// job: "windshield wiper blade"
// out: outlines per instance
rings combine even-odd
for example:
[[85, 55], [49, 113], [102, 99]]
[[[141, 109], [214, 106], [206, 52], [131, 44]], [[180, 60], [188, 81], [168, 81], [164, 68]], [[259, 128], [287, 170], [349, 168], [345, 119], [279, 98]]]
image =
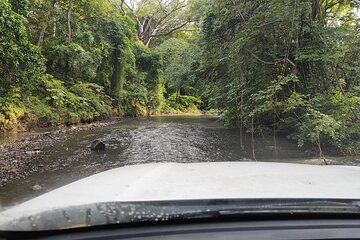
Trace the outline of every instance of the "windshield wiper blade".
[[266, 215], [288, 214], [292, 215], [297, 214], [360, 214], [360, 201], [354, 200], [355, 201], [349, 200], [305, 200], [301, 201], [297, 200], [282, 200], [278, 201], [260, 200], [256, 200], [251, 203], [241, 203], [233, 205], [234, 203], [217, 205], [211, 209], [203, 210], [205, 209], [184, 212], [182, 216], [188, 218], [226, 217], [230, 216], [232, 217], [236, 216], [261, 215], [268, 214]]
[[226, 209], [225, 211], [221, 211], [221, 214], [232, 213], [230, 212], [248, 213], [246, 212], [252, 213], [256, 212], [263, 213], [285, 212], [294, 213], [337, 213], [335, 212], [342, 213], [347, 212], [360, 213], [360, 201], [342, 201], [320, 200], [315, 200], [313, 201], [286, 201], [278, 203], [270, 203], [268, 204], [256, 203], [252, 205], [242, 206], [238, 206], [233, 209]]

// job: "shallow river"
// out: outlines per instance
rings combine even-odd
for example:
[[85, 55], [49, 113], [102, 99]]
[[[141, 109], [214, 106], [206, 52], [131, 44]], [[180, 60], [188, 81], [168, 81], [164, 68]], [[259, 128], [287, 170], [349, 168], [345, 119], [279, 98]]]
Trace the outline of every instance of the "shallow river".
[[[8, 184], [1, 188], [0, 203], [2, 207], [12, 205], [24, 201], [71, 182], [102, 171], [131, 164], [139, 164], [155, 162], [179, 162], [183, 163], [192, 162], [231, 161], [252, 161], [251, 154], [250, 136], [244, 136], [245, 150], [241, 150], [239, 129], [227, 129], [219, 122], [217, 117], [209, 116], [167, 116], [165, 117], [153, 117], [149, 119], [126, 119], [114, 125], [89, 131], [83, 131], [74, 133], [66, 140], [46, 149], [40, 154], [35, 157], [34, 164], [42, 165], [44, 170], [26, 179]], [[300, 149], [295, 143], [281, 137], [277, 138], [277, 148], [275, 148], [272, 137], [257, 137], [255, 141], [256, 157], [258, 161], [294, 162], [299, 163], [324, 164], [321, 160], [316, 159], [318, 155], [316, 148], [309, 147]], [[355, 157], [351, 158], [333, 157], [327, 160], [332, 164], [360, 165], [360, 160]], [[105, 152], [99, 153], [92, 152], [87, 148], [94, 139], [100, 139], [105, 143], [107, 148]], [[41, 190], [35, 191], [30, 188], [36, 184], [42, 186]]]

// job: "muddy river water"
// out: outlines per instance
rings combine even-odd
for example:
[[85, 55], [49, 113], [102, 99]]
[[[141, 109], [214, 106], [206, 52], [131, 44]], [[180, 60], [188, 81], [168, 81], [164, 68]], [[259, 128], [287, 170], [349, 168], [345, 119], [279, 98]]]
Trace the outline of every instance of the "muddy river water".
[[[182, 163], [195, 162], [234, 161], [251, 161], [251, 139], [249, 135], [244, 136], [245, 149], [241, 150], [239, 130], [225, 128], [216, 116], [162, 116], [145, 119], [125, 119], [113, 125], [86, 131], [74, 132], [65, 140], [44, 149], [34, 157], [33, 163], [42, 166], [43, 170], [24, 179], [12, 182], [0, 188], [0, 206], [5, 207], [19, 203], [84, 177], [110, 169], [131, 164], [140, 164], [158, 162], [178, 162]], [[275, 148], [272, 137], [265, 137], [261, 136], [255, 138], [256, 157], [258, 161], [290, 162], [296, 163], [323, 164], [318, 158], [317, 148], [310, 147], [298, 148], [296, 143], [288, 140], [284, 137], [277, 137], [277, 147]], [[360, 157], [338, 157], [329, 155], [328, 160], [330, 164], [360, 165]], [[88, 147], [94, 139], [99, 139], [106, 144], [106, 151], [97, 153], [90, 151]], [[34, 185], [41, 186], [41, 189], [33, 190]]]

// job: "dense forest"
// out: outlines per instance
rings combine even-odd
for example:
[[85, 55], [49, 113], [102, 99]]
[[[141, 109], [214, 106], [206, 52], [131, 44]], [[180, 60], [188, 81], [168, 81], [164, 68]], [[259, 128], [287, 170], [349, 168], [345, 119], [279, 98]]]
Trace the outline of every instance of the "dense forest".
[[37, 126], [68, 125], [105, 119], [114, 116], [140, 117], [166, 113], [178, 113], [208, 111], [217, 111], [228, 126], [237, 126], [242, 134], [272, 134], [275, 144], [277, 135], [286, 136], [301, 145], [308, 143], [316, 145], [322, 155], [322, 145], [332, 145], [346, 154], [359, 154], [360, 144], [360, 38], [359, 10], [360, 2], [355, 0], [114, 0], [0, 0], [0, 131]]

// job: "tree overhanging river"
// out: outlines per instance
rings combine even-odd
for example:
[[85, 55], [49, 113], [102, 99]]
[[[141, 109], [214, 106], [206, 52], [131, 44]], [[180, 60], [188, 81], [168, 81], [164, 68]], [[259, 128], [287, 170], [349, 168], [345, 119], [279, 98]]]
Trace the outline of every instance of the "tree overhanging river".
[[[114, 124], [73, 133], [64, 140], [55, 143], [50, 147], [45, 147], [40, 153], [33, 156], [31, 161], [33, 165], [42, 166], [40, 170], [20, 180], [12, 181], [0, 188], [1, 193], [0, 198], [1, 207], [7, 207], [42, 194], [53, 189], [90, 175], [110, 169], [127, 165], [160, 162], [178, 162], [182, 163], [197, 162], [230, 161], [252, 161], [251, 136], [246, 134], [244, 138], [245, 149], [241, 150], [239, 130], [225, 128], [216, 116], [161, 116], [144, 119], [126, 119]], [[276, 149], [274, 146], [272, 137], [256, 136], [255, 141], [255, 149], [257, 160], [262, 161], [284, 162], [314, 164], [325, 164], [318, 157], [317, 149], [313, 147], [298, 148], [295, 143], [284, 138], [278, 137]], [[336, 156], [325, 148], [328, 164], [360, 165], [360, 157], [355, 157], [348, 158]], [[94, 139], [99, 139], [106, 144], [106, 151], [97, 153], [90, 151], [88, 147]], [[39, 189], [32, 187], [37, 185]]]

